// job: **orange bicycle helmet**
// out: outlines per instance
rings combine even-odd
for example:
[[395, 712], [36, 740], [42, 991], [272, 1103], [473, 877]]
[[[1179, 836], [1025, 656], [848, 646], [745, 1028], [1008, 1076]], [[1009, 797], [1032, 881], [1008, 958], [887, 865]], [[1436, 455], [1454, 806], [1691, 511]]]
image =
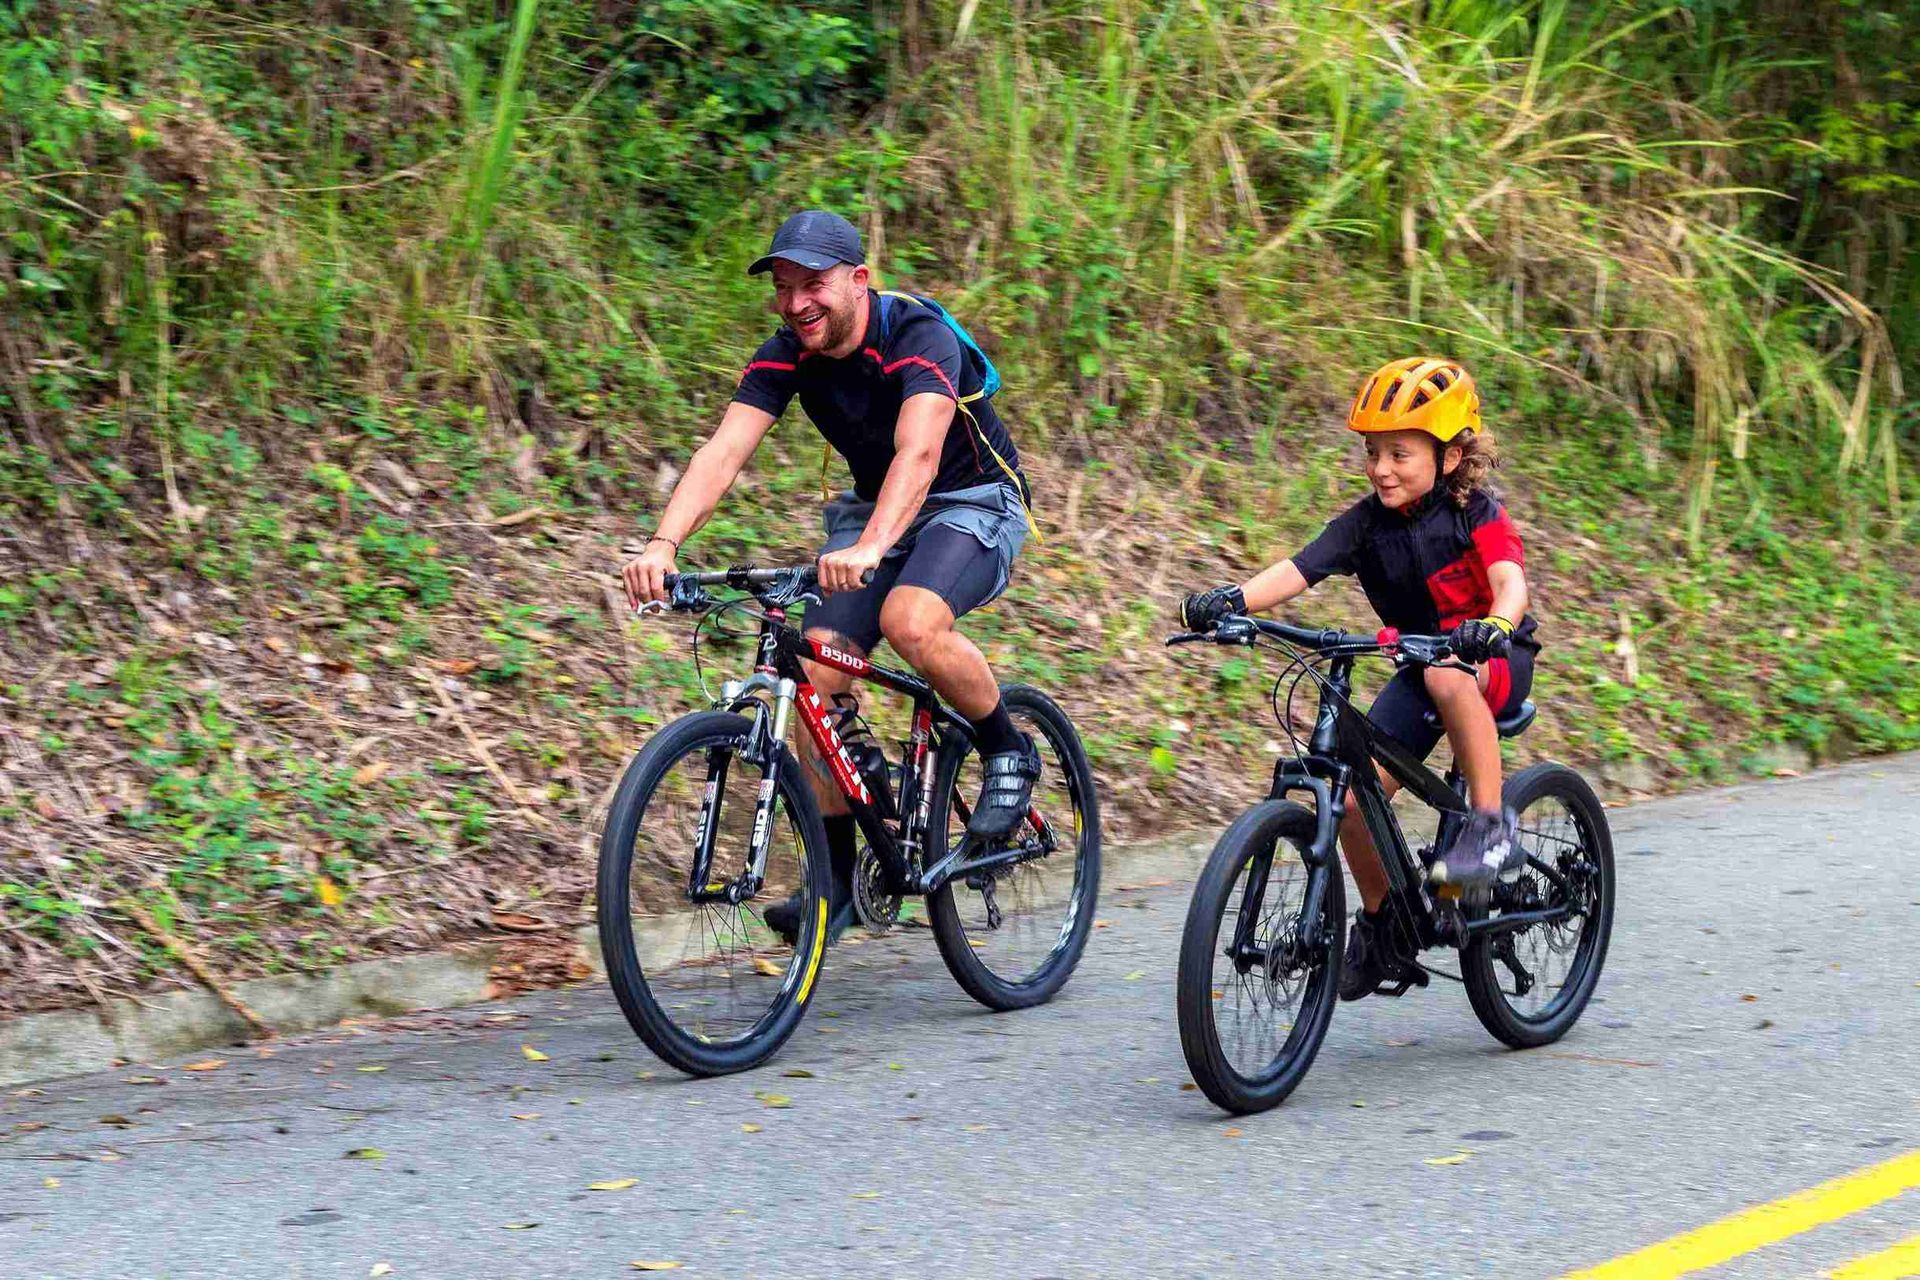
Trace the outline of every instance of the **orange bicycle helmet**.
[[1451, 441], [1464, 430], [1480, 430], [1479, 401], [1472, 378], [1459, 362], [1439, 357], [1412, 357], [1387, 363], [1372, 375], [1353, 402], [1346, 425], [1357, 432], [1378, 432], [1413, 429], [1425, 431], [1443, 443]]

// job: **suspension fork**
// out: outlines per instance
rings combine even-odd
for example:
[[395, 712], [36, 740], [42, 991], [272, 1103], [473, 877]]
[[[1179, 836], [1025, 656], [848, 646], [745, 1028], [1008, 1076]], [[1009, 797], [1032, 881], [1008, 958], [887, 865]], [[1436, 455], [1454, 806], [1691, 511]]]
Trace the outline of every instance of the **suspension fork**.
[[740, 756], [761, 766], [762, 774], [755, 801], [754, 820], [745, 871], [734, 882], [712, 880], [712, 858], [719, 820], [721, 800], [733, 750], [715, 749], [709, 753], [707, 783], [698, 820], [694, 861], [689, 880], [689, 896], [696, 902], [741, 902], [754, 896], [763, 885], [774, 825], [774, 810], [782, 770], [789, 767], [791, 755], [783, 746], [797, 687], [795, 680], [781, 676], [765, 665], [748, 678], [723, 684], [721, 702], [738, 711], [751, 702], [755, 718]]

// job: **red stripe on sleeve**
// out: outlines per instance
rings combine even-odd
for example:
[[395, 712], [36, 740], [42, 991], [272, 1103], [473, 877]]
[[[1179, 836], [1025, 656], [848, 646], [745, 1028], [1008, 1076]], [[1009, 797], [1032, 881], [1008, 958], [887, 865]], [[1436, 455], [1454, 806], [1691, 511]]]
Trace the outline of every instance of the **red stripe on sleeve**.
[[957, 402], [959, 398], [954, 385], [938, 364], [922, 356], [914, 355], [905, 357], [889, 365], [883, 365], [883, 372], [889, 374], [907, 365], [920, 365], [932, 370], [940, 380], [948, 392]]
[[1511, 561], [1524, 567], [1524, 549], [1520, 538], [1505, 510], [1498, 508], [1494, 517], [1474, 530], [1472, 535], [1475, 548], [1484, 566], [1504, 561]]
[[779, 371], [795, 371], [795, 364], [771, 361], [753, 361], [743, 370], [739, 380], [743, 381], [748, 374], [758, 369], [767, 369]]

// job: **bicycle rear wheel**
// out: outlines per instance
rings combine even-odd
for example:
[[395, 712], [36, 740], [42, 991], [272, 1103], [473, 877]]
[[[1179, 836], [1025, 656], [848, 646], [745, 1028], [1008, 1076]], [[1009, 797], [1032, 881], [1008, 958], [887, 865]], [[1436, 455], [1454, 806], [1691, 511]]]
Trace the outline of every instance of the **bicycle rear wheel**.
[[[1068, 980], [1084, 949], [1092, 924], [1099, 882], [1101, 838], [1095, 784], [1080, 740], [1065, 712], [1046, 694], [1025, 685], [1008, 685], [1002, 690], [1007, 710], [1018, 727], [1032, 735], [1042, 758], [1042, 773], [1034, 788], [1032, 806], [1052, 830], [1058, 846], [1043, 856], [948, 882], [927, 897], [930, 920], [943, 960], [963, 990], [987, 1007], [1002, 1011], [1030, 1007], [1048, 1001]], [[936, 862], [965, 837], [965, 805], [979, 790], [978, 756], [951, 751], [940, 763], [931, 810], [928, 862]], [[1030, 822], [1015, 838], [1036, 844], [1040, 837]]]
[[[752, 722], [742, 715], [706, 711], [675, 721], [650, 740], [629, 767], [608, 812], [598, 866], [597, 920], [609, 981], [632, 1028], [663, 1061], [691, 1074], [705, 1076], [744, 1070], [767, 1060], [796, 1029], [816, 984], [826, 943], [826, 839], [814, 800], [782, 747], [763, 888], [755, 898], [739, 904], [694, 901], [690, 880], [702, 811], [713, 805], [714, 842], [705, 884], [731, 883], [746, 870], [763, 772], [742, 756]], [[794, 893], [801, 895], [801, 930], [790, 948], [765, 924], [761, 912]]]
[[[1284, 1100], [1303, 1079], [1324, 1038], [1336, 999], [1345, 938], [1344, 884], [1337, 865], [1322, 870], [1327, 883], [1317, 920], [1302, 920], [1312, 870], [1306, 860], [1317, 828], [1313, 812], [1298, 804], [1270, 800], [1254, 805], [1221, 835], [1195, 887], [1182, 938], [1176, 988], [1177, 1013], [1183, 1052], [1196, 1083], [1218, 1107], [1242, 1114], [1270, 1109]], [[1249, 929], [1242, 958], [1229, 954], [1244, 914]]]
[[1584, 778], [1564, 765], [1543, 762], [1523, 770], [1505, 783], [1502, 800], [1518, 814], [1518, 839], [1529, 860], [1515, 881], [1495, 888], [1495, 918], [1504, 913], [1571, 907], [1571, 915], [1550, 923], [1538, 923], [1510, 933], [1475, 936], [1462, 951], [1462, 977], [1475, 1015], [1494, 1036], [1514, 1048], [1536, 1047], [1559, 1039], [1574, 1025], [1589, 1001], [1600, 976], [1610, 937], [1615, 894], [1615, 873], [1611, 838], [1603, 807]]

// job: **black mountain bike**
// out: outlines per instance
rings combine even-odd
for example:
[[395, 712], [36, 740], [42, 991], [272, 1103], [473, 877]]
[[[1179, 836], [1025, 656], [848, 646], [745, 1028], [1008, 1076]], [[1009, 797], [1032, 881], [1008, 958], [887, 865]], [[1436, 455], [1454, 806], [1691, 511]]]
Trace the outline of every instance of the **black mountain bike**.
[[[1526, 865], [1498, 880], [1482, 903], [1430, 895], [1426, 868], [1449, 846], [1469, 812], [1460, 768], [1438, 777], [1350, 703], [1355, 659], [1378, 654], [1400, 665], [1470, 667], [1452, 656], [1447, 637], [1400, 635], [1388, 629], [1369, 637], [1232, 615], [1210, 633], [1181, 633], [1169, 645], [1201, 640], [1249, 647], [1269, 642], [1289, 657], [1272, 692], [1275, 715], [1292, 738], [1292, 692], [1310, 678], [1322, 693], [1311, 740], [1276, 765], [1269, 797], [1243, 813], [1220, 837], [1195, 888], [1183, 934], [1177, 979], [1177, 1010], [1183, 1051], [1196, 1083], [1217, 1106], [1241, 1114], [1280, 1104], [1305, 1076], [1328, 1029], [1342, 971], [1346, 917], [1337, 832], [1349, 794], [1357, 801], [1391, 882], [1384, 913], [1391, 966], [1377, 993], [1398, 996], [1447, 972], [1426, 968], [1420, 952], [1440, 946], [1459, 950], [1460, 975], [1475, 1014], [1494, 1036], [1516, 1049], [1553, 1042], [1573, 1027], [1594, 991], [1606, 955], [1616, 894], [1611, 835], [1599, 798], [1579, 774], [1560, 764], [1538, 763], [1505, 780], [1503, 799], [1517, 812]], [[1435, 842], [1411, 849], [1376, 773], [1375, 760], [1440, 816]], [[1503, 738], [1522, 734], [1535, 716], [1531, 702], [1497, 726]], [[1287, 799], [1296, 792], [1312, 796], [1312, 809]], [[1286, 708], [1279, 703], [1290, 674]]]
[[[829, 857], [819, 808], [786, 737], [794, 710], [849, 806], [864, 842], [855, 869], [855, 904], [862, 923], [880, 932], [897, 920], [904, 895], [924, 895], [939, 952], [956, 980], [972, 997], [996, 1011], [1028, 1007], [1049, 1000], [1070, 977], [1091, 929], [1100, 865], [1099, 817], [1091, 769], [1072, 723], [1051, 697], [1024, 685], [1003, 687], [1008, 714], [1034, 737], [1043, 765], [1027, 820], [1011, 839], [986, 847], [964, 831], [980, 780], [970, 725], [942, 704], [926, 681], [809, 640], [787, 620], [787, 609], [817, 599], [817, 568], [810, 566], [669, 575], [670, 608], [705, 614], [694, 635], [696, 665], [701, 629], [731, 613], [757, 619], [757, 663], [750, 677], [726, 682], [710, 710], [684, 716], [661, 729], [630, 764], [610, 807], [600, 848], [597, 897], [599, 935], [609, 979], [630, 1025], [659, 1057], [690, 1074], [714, 1076], [765, 1062], [796, 1029], [815, 988], [828, 938]], [[805, 677], [803, 658], [873, 681], [913, 700], [911, 728], [900, 764], [891, 764], [849, 698], [829, 708]], [[764, 923], [763, 910], [795, 893], [801, 895], [800, 929], [791, 947]], [[708, 591], [719, 586], [740, 594], [724, 600]]]

